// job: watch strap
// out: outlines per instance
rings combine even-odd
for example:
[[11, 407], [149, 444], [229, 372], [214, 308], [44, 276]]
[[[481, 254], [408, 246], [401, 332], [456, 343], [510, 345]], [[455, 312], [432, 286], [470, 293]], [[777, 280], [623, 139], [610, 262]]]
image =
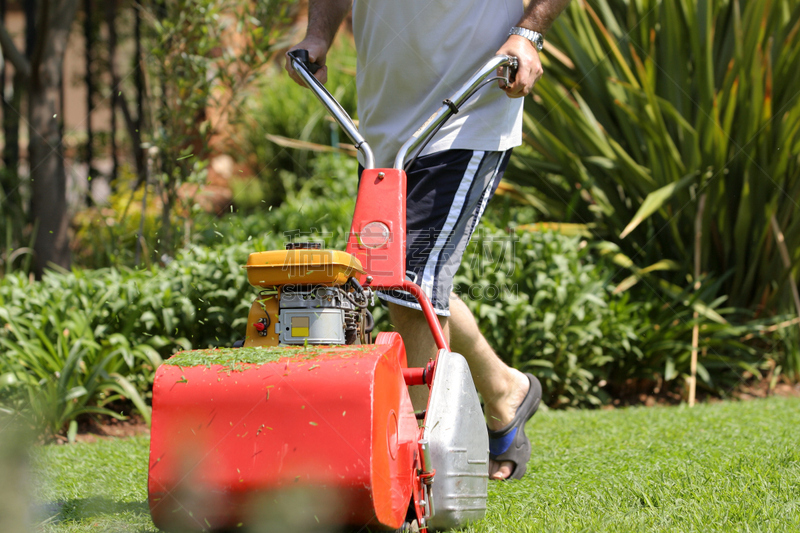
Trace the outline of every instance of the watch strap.
[[509, 36], [513, 35], [517, 35], [522, 37], [528, 40], [540, 51], [542, 50], [544, 43], [544, 39], [542, 34], [538, 32], [526, 28], [518, 27], [512, 27], [509, 32]]

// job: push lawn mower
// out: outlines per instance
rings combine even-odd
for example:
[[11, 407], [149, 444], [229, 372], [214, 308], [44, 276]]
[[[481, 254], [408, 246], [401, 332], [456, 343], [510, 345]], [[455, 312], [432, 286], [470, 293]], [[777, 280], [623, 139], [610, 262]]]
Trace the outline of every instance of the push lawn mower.
[[[306, 53], [293, 51], [293, 66], [356, 144], [365, 162], [346, 251], [320, 249], [311, 244], [293, 243], [284, 250], [252, 253], [245, 266], [249, 282], [261, 290], [250, 310], [243, 347], [178, 353], [158, 369], [154, 383], [149, 472], [149, 504], [154, 523], [162, 529], [223, 529], [247, 526], [255, 530], [309, 531], [352, 526], [396, 530], [416, 521], [420, 531], [448, 529], [484, 517], [487, 499], [489, 442], [479, 400], [465, 359], [448, 349], [441, 327], [423, 290], [405, 278], [405, 160], [414, 158], [443, 123], [483, 85], [516, 67], [516, 59], [497, 55], [476, 72], [400, 150], [393, 169], [375, 169], [371, 150], [347, 114], [314, 76]], [[376, 290], [405, 290], [418, 300], [440, 351], [424, 368], [408, 368], [403, 339], [396, 333], [383, 332], [371, 339], [373, 322], [368, 308]], [[426, 410], [415, 415], [407, 386], [425, 384], [431, 389]]]

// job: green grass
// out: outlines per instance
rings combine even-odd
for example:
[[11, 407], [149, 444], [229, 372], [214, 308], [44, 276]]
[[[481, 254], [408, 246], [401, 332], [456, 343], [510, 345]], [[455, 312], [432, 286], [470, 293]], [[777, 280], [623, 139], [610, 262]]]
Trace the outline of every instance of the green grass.
[[157, 532], [150, 518], [147, 502], [147, 473], [149, 438], [136, 437], [70, 445], [47, 445], [37, 450], [34, 461], [36, 505], [38, 517], [47, 523], [40, 529], [45, 532]]
[[797, 441], [800, 418], [800, 400], [773, 399], [762, 401], [702, 405], [695, 408], [636, 408], [612, 411], [549, 412], [531, 424], [529, 432], [535, 452], [529, 467], [529, 474], [520, 484], [491, 484], [488, 520], [467, 531], [777, 531], [800, 531], [800, 450]]
[[[800, 531], [800, 448], [797, 441], [800, 427], [800, 399], [776, 399], [708, 404], [694, 408], [634, 408], [611, 411], [540, 412], [527, 427], [535, 450], [525, 479], [520, 482], [490, 484], [490, 505], [486, 520], [466, 528], [464, 532], [599, 531]], [[55, 515], [43, 529], [47, 532], [121, 531], [142, 533], [154, 531], [146, 505], [147, 439], [137, 438], [67, 446], [46, 446], [37, 450], [34, 463], [38, 500]]]

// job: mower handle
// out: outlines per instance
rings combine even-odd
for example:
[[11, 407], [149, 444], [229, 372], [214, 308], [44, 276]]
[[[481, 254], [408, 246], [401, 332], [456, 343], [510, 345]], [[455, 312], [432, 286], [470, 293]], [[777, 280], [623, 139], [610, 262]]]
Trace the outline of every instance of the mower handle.
[[322, 67], [317, 64], [309, 62], [308, 51], [299, 49], [288, 52], [293, 67], [324, 106], [347, 134], [364, 157], [364, 169], [371, 169], [375, 167], [374, 155], [370, 147], [355, 125], [351, 118], [332, 95], [328, 91], [320, 81], [312, 74]]
[[424, 142], [447, 120], [460, 108], [489, 77], [499, 69], [503, 69], [499, 76], [507, 81], [510, 79], [510, 74], [518, 68], [518, 58], [504, 55], [498, 55], [493, 57], [488, 61], [461, 86], [452, 97], [443, 101], [443, 105], [413, 134], [411, 138], [402, 145], [394, 161], [394, 168], [400, 170], [404, 169], [405, 160], [412, 151], [417, 148]]

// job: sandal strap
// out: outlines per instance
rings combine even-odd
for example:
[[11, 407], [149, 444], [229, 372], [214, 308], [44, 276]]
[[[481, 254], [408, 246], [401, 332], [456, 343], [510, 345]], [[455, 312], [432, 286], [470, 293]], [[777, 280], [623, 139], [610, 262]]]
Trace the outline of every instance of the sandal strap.
[[490, 437], [490, 454], [492, 455], [499, 456], [507, 451], [513, 442], [516, 436], [518, 428], [513, 426], [510, 431], [506, 432], [506, 434], [498, 437], [492, 438]]

